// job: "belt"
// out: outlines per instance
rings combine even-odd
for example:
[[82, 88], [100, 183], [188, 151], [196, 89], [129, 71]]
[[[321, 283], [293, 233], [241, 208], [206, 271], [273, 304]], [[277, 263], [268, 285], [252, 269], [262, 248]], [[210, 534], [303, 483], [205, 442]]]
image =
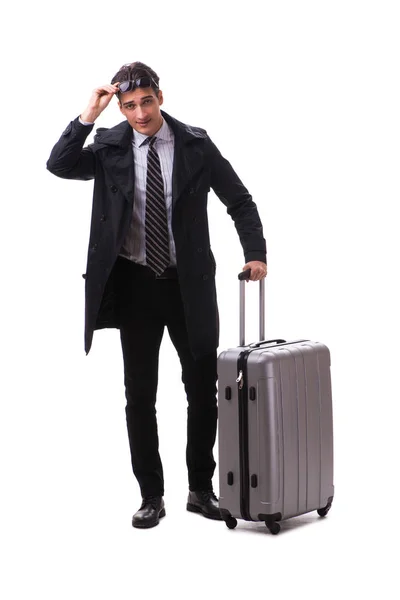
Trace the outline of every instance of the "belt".
[[172, 267], [167, 267], [163, 273], [157, 276], [156, 274], [156, 279], [178, 279], [178, 274], [177, 269], [178, 268], [170, 266]]
[[170, 266], [165, 269], [164, 272], [157, 276], [151, 268], [145, 265], [142, 265], [128, 258], [128, 256], [120, 254], [122, 261], [122, 266], [126, 267], [128, 264], [130, 269], [131, 268], [135, 270], [142, 275], [148, 278], [163, 279], [178, 279], [178, 274], [176, 266]]

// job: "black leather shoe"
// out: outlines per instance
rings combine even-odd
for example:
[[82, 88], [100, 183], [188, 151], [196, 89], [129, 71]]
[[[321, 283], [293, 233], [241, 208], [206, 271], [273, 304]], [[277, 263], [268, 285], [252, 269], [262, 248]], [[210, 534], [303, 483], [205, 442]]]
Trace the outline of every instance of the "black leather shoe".
[[198, 491], [189, 491], [187, 506], [187, 510], [191, 512], [201, 513], [204, 516], [211, 519], [222, 520], [222, 518], [219, 510], [218, 499], [212, 490], [200, 490]]
[[160, 519], [166, 515], [164, 501], [161, 496], [148, 496], [143, 499], [142, 504], [139, 510], [132, 516], [132, 526], [138, 528], [150, 528], [158, 525]]

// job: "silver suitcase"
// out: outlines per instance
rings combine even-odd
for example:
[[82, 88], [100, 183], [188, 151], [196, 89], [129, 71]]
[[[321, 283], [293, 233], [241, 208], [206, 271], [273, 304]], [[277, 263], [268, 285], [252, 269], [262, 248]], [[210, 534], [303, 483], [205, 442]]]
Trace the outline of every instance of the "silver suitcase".
[[218, 355], [218, 427], [220, 512], [228, 527], [232, 529], [237, 525], [237, 518], [249, 521], [263, 521], [272, 533], [277, 534], [280, 530], [279, 521], [316, 510], [320, 516], [325, 516], [330, 509], [334, 495], [333, 474], [333, 438], [330, 352], [324, 344], [307, 340], [288, 342], [281, 340], [264, 341], [264, 280], [260, 280], [260, 342], [245, 346], [245, 279], [249, 278], [250, 270], [239, 274], [240, 286], [240, 346], [223, 351]]

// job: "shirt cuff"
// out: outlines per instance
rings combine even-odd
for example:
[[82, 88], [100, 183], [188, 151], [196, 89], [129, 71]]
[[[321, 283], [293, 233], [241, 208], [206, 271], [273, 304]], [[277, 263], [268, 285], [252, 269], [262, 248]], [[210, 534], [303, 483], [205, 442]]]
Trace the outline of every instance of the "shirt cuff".
[[83, 121], [80, 117], [80, 115], [78, 118], [80, 123], [83, 125], [93, 125], [94, 123], [95, 122], [91, 122]]

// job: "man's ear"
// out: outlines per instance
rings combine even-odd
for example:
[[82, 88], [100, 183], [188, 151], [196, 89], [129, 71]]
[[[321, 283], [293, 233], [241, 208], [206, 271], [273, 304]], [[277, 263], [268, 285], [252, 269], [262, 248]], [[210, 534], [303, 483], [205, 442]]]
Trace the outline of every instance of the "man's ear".
[[159, 105], [162, 105], [163, 103], [163, 95], [161, 90], [159, 90], [158, 93], [158, 97]]

